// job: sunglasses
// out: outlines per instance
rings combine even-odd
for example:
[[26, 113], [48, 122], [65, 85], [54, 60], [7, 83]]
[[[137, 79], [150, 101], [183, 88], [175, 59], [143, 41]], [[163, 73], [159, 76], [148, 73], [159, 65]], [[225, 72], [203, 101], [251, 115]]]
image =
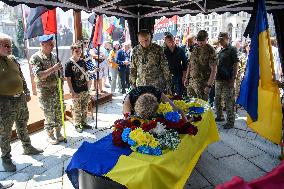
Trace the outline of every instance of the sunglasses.
[[88, 44], [90, 42], [85, 41], [84, 44]]

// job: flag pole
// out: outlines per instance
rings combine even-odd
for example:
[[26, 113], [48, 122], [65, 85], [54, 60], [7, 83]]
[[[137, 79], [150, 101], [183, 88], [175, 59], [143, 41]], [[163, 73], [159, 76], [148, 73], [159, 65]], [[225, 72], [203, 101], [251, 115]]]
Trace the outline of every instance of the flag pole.
[[[61, 73], [62, 72], [58, 71], [58, 78], [57, 76], [58, 82], [58, 90], [60, 101], [61, 117], [61, 121], [63, 129], [64, 141], [66, 144], [67, 142], [66, 134], [65, 119], [64, 106], [63, 101], [64, 101], [63, 97], [62, 86], [60, 75], [61, 77]], [[58, 51], [57, 34], [55, 34], [56, 49], [57, 59], [57, 63], [59, 62]]]
[[100, 80], [99, 75], [99, 69], [100, 61], [99, 63], [100, 59], [100, 44], [98, 44], [97, 50], [98, 54], [96, 55], [98, 55], [97, 66], [96, 81], [97, 81], [96, 84], [96, 117], [95, 124], [96, 122], [95, 127], [96, 130], [98, 128], [97, 125], [98, 107], [98, 102], [99, 94], [98, 90], [99, 84], [99, 78]]

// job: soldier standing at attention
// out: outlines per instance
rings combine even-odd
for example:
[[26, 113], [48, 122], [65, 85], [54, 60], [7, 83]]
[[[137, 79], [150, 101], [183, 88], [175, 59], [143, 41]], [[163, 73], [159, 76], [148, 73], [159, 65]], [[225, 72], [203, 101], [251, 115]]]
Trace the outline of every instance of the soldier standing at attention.
[[212, 46], [208, 44], [208, 34], [204, 29], [198, 32], [197, 38], [198, 44], [193, 50], [191, 54], [190, 61], [187, 70], [185, 82], [185, 86], [188, 86], [188, 91], [189, 95], [193, 96], [193, 97], [202, 99], [207, 101], [213, 84], [215, 79], [217, 68], [217, 56], [215, 50]]
[[16, 172], [16, 165], [12, 162], [11, 157], [11, 144], [10, 146], [13, 124], [15, 123], [17, 134], [22, 143], [25, 155], [35, 155], [43, 152], [42, 150], [34, 148], [31, 144], [27, 129], [27, 123], [29, 118], [29, 114], [27, 105], [27, 101], [31, 101], [30, 93], [28, 89], [20, 67], [12, 53], [12, 44], [11, 39], [8, 35], [2, 34], [0, 36], [0, 140], [2, 164], [5, 171], [12, 172]]
[[[52, 51], [54, 47], [54, 35], [44, 35], [39, 37], [39, 40], [41, 45], [41, 49], [33, 55], [32, 55], [30, 59], [30, 63], [32, 66], [35, 77], [36, 87], [37, 85], [37, 91], [39, 95], [39, 101], [42, 109], [44, 113], [45, 119], [44, 126], [48, 136], [48, 142], [54, 145], [65, 140], [61, 133], [61, 115], [60, 100], [57, 83], [57, 78], [59, 77], [58, 73], [62, 68], [61, 63], [57, 61], [57, 57]], [[54, 130], [56, 134], [54, 136]]]
[[234, 108], [235, 110], [235, 90], [234, 86], [238, 69], [238, 63], [239, 61], [237, 48], [232, 46], [229, 42], [229, 38], [228, 33], [220, 32], [218, 40], [222, 48], [218, 54], [219, 64], [217, 68], [216, 80], [215, 87], [215, 102], [216, 112], [217, 116], [215, 120], [218, 121], [224, 121], [223, 110], [221, 100], [222, 94], [225, 99], [226, 110], [227, 114], [227, 123], [223, 125], [224, 129], [229, 129], [234, 127], [235, 117]]
[[71, 94], [74, 107], [74, 114], [75, 128], [77, 132], [82, 133], [83, 129], [91, 129], [92, 127], [86, 123], [87, 114], [88, 106], [88, 102], [90, 97], [88, 89], [88, 83], [89, 75], [85, 72], [87, 72], [87, 68], [86, 63], [83, 59], [81, 59], [82, 50], [81, 45], [80, 43], [74, 43], [71, 45], [71, 49], [72, 57], [67, 61], [65, 69], [65, 76], [67, 79], [68, 86]]
[[162, 91], [166, 90], [170, 91], [171, 85], [171, 75], [169, 69], [169, 67], [164, 54], [163, 48], [156, 44], [151, 42], [151, 35], [148, 30], [142, 29], [138, 34], [139, 45], [133, 48], [132, 55], [132, 60], [130, 68], [130, 80], [133, 87], [140, 86], [144, 86], [148, 85], [156, 87]]

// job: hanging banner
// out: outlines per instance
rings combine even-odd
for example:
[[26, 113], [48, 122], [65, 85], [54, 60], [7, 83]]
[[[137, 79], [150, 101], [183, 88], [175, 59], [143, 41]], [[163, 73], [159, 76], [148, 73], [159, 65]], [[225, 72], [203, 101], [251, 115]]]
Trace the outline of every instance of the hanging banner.
[[165, 32], [169, 32], [173, 34], [175, 36], [177, 33], [177, 20], [178, 16], [176, 15], [171, 18], [168, 18], [164, 17], [159, 20], [154, 26], [154, 31], [153, 40], [160, 40], [164, 38], [164, 34]]

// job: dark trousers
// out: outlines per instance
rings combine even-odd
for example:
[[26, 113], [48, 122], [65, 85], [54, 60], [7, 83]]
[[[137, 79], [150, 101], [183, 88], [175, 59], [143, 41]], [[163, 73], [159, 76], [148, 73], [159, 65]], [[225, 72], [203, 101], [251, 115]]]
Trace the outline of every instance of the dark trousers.
[[130, 86], [129, 79], [130, 71], [129, 66], [122, 66], [120, 67], [119, 68], [119, 76], [121, 81], [122, 93], [125, 93], [126, 92], [126, 88], [128, 89]]
[[173, 94], [178, 94], [176, 95], [182, 96], [183, 92], [183, 88], [182, 77], [180, 76], [172, 76], [172, 90]]
[[213, 85], [209, 94], [209, 103], [212, 108], [214, 104], [215, 92], [215, 85]]

